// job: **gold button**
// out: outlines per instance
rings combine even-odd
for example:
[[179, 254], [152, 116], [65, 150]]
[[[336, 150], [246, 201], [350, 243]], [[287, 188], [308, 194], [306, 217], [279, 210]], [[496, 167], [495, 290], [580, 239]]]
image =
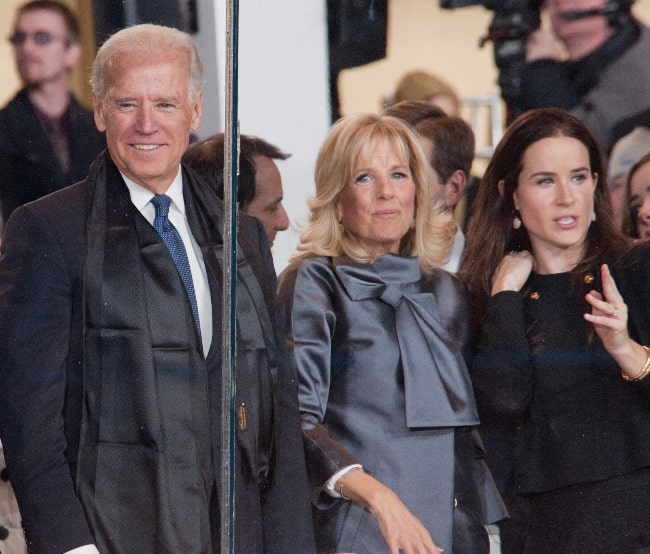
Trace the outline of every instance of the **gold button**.
[[592, 274], [588, 273], [584, 275], [584, 284], [589, 284], [593, 283], [595, 278], [594, 277]]
[[534, 291], [530, 293], [529, 298], [532, 300], [537, 300], [541, 297], [540, 296], [539, 292], [535, 291]]

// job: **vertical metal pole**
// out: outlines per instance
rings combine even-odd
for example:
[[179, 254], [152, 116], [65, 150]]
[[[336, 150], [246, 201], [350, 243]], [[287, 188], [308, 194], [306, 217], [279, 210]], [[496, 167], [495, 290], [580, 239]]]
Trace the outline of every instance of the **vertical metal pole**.
[[221, 510], [221, 554], [234, 554], [235, 504], [235, 411], [236, 382], [235, 378], [236, 358], [236, 302], [237, 186], [238, 148], [238, 117], [237, 110], [238, 80], [237, 66], [238, 48], [238, 0], [227, 0], [226, 29], [226, 94], [225, 99], [224, 184], [224, 226], [223, 235], [224, 249], [223, 272], [223, 301], [222, 320], [223, 324], [222, 345], [222, 380], [221, 481], [222, 487]]

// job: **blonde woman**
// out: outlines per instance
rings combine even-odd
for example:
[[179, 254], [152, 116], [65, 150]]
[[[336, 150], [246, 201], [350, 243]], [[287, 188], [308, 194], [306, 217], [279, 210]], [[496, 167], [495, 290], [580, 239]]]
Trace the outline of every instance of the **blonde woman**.
[[332, 128], [320, 150], [316, 166], [316, 196], [311, 200], [309, 225], [302, 236], [297, 257], [280, 277], [279, 293], [287, 314], [287, 337], [300, 375], [299, 399], [319, 552], [391, 553], [488, 552], [482, 507], [486, 498], [474, 480], [476, 449], [471, 430], [478, 422], [469, 376], [462, 355], [468, 311], [463, 286], [454, 276], [438, 268], [446, 261], [455, 234], [452, 217], [431, 203], [427, 182], [427, 163], [417, 139], [402, 121], [387, 116], [357, 115], [340, 119]]

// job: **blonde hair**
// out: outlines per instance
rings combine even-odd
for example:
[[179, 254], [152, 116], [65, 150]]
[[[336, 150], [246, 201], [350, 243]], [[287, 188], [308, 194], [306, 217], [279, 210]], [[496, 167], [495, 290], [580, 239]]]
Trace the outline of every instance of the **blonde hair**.
[[427, 178], [428, 163], [417, 138], [405, 123], [393, 117], [371, 114], [360, 114], [341, 118], [332, 126], [319, 151], [315, 172], [316, 195], [309, 200], [310, 215], [307, 227], [301, 236], [296, 257], [311, 255], [324, 256], [339, 256], [343, 254], [360, 263], [369, 263], [369, 256], [356, 239], [339, 226], [337, 214], [337, 203], [341, 193], [350, 181], [357, 160], [367, 158], [378, 143], [395, 148], [409, 168], [416, 187], [415, 202], [415, 223], [402, 238], [400, 245], [400, 255], [417, 257], [425, 274], [447, 261], [454, 240], [455, 226], [452, 216], [440, 205], [433, 206]]

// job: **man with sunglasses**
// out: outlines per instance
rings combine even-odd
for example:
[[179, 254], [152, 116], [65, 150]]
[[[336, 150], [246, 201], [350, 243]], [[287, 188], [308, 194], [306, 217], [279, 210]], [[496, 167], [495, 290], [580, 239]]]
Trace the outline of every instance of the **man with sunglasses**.
[[104, 136], [95, 128], [92, 112], [82, 107], [69, 90], [70, 73], [81, 57], [78, 22], [68, 7], [53, 0], [32, 0], [18, 7], [10, 40], [13, 47], [17, 70], [22, 82], [22, 88], [0, 112], [0, 203], [2, 207], [2, 216], [5, 222], [15, 208], [80, 180], [85, 176], [92, 161], [105, 146]]

